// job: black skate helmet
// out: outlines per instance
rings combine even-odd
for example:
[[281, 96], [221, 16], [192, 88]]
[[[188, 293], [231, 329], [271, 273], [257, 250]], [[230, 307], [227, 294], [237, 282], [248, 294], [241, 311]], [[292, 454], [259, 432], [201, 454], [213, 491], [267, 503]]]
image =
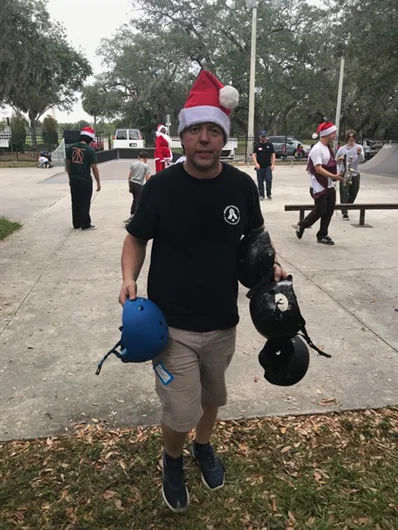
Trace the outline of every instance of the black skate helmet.
[[272, 384], [280, 386], [289, 386], [294, 385], [301, 381], [306, 374], [308, 369], [310, 360], [308, 347], [298, 335], [293, 338], [273, 338], [267, 341], [264, 347], [259, 354], [259, 362], [264, 369], [264, 378]]

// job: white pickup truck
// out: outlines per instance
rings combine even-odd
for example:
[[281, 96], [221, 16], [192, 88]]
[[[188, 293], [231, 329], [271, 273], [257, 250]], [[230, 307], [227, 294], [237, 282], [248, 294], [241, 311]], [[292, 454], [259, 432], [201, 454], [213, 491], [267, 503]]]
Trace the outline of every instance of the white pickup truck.
[[[235, 150], [238, 146], [238, 139], [236, 138], [229, 138], [229, 139], [227, 143], [222, 150], [221, 159], [234, 160], [235, 158]], [[177, 148], [181, 149], [182, 147], [181, 142], [179, 137], [172, 137], [172, 144], [171, 148]]]

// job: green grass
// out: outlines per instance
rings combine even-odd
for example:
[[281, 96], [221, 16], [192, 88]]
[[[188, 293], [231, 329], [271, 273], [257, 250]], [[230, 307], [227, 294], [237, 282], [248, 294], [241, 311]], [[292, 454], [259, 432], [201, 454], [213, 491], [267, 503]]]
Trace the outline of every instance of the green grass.
[[8, 161], [4, 160], [0, 160], [0, 168], [15, 168], [32, 167], [36, 167], [37, 165], [37, 160], [35, 161], [23, 161], [10, 160]]
[[197, 469], [186, 450], [186, 476], [192, 504], [186, 514], [174, 515], [164, 506], [160, 493], [161, 475], [159, 460], [161, 452], [161, 436], [158, 429], [107, 430], [102, 422], [76, 426], [76, 435], [41, 440], [9, 442], [0, 447], [0, 530], [20, 528], [32, 530], [118, 530], [122, 529], [161, 530], [287, 530], [304, 529], [321, 530], [342, 529], [397, 530], [398, 523], [398, 408], [384, 410], [299, 417], [275, 418], [221, 422], [217, 426], [213, 442], [226, 468], [226, 485], [221, 491], [211, 492], [203, 486]]
[[0, 240], [4, 239], [15, 231], [20, 229], [22, 226], [21, 224], [17, 222], [13, 222], [4, 217], [0, 217]]

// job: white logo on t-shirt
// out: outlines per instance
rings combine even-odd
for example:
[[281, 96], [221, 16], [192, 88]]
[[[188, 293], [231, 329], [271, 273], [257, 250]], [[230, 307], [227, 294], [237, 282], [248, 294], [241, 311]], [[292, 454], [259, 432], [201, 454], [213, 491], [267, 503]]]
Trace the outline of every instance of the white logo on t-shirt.
[[232, 225], [235, 225], [239, 223], [240, 217], [240, 213], [239, 208], [233, 205], [230, 205], [225, 208], [223, 213], [224, 217], [224, 220], [228, 223]]

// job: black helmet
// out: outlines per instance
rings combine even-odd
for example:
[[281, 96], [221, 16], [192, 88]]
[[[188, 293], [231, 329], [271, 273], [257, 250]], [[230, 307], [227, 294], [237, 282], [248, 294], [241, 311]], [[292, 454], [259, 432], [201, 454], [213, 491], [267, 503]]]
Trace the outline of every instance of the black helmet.
[[261, 280], [266, 276], [269, 281], [273, 276], [273, 268], [275, 256], [275, 251], [271, 244], [269, 234], [261, 228], [252, 232], [241, 239], [239, 249], [238, 276], [239, 281], [246, 287], [250, 289], [256, 285]]
[[282, 339], [274, 338], [267, 341], [264, 347], [259, 354], [259, 361], [264, 370], [264, 378], [272, 384], [282, 386], [290, 386], [298, 383], [305, 375], [309, 366], [309, 352], [307, 346], [299, 336], [289, 339]]
[[280, 337], [285, 337], [290, 338], [294, 337], [305, 324], [305, 322], [301, 314], [295, 293], [293, 289], [292, 276], [289, 276], [285, 279], [278, 282], [262, 282], [249, 293], [250, 299], [250, 312], [253, 323], [259, 333], [267, 338]]

